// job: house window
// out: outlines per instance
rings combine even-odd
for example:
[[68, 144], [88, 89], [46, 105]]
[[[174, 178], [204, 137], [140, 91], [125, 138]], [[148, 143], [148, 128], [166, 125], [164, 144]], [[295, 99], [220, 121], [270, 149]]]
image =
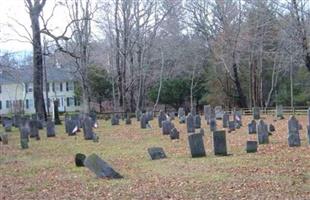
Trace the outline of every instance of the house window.
[[74, 83], [73, 82], [69, 82], [68, 85], [68, 91], [70, 91], [74, 90]]
[[70, 83], [66, 82], [66, 91], [69, 91], [69, 84]]
[[64, 84], [60, 83], [59, 84], [60, 91], [63, 91], [63, 85]]
[[33, 107], [33, 101], [28, 99], [26, 99], [26, 109], [28, 109], [32, 107]]
[[6, 107], [7, 109], [11, 107], [11, 103], [8, 99], [6, 102]]
[[53, 81], [52, 86], [52, 91], [55, 92], [55, 83]]
[[0, 84], [0, 93], [2, 93], [2, 88]]
[[29, 109], [29, 101], [30, 100], [26, 99], [26, 109]]
[[46, 88], [47, 86], [47, 92], [51, 91], [50, 90], [50, 84], [48, 82]]
[[80, 106], [80, 100], [76, 97], [74, 97], [74, 105], [76, 106]]
[[66, 101], [67, 99], [67, 107], [74, 106], [75, 105], [75, 101], [73, 97], [67, 97]]
[[34, 91], [33, 90], [32, 84], [25, 83], [25, 91], [26, 93]]
[[69, 97], [66, 98], [67, 102], [67, 107], [71, 106], [70, 105], [70, 102]]
[[0, 101], [0, 111], [2, 108], [2, 101]]

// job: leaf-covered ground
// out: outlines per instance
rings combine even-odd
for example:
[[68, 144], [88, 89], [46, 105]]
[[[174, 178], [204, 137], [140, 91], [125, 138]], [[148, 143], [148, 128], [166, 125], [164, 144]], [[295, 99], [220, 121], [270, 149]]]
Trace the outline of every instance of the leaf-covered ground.
[[[207, 157], [191, 159], [188, 145], [185, 124], [179, 124], [177, 120], [173, 121], [180, 132], [180, 141], [171, 141], [168, 136], [162, 135], [155, 119], [151, 122], [153, 129], [140, 130], [138, 122], [133, 119], [133, 125], [127, 125], [111, 126], [109, 121], [99, 121], [101, 127], [94, 131], [100, 136], [99, 144], [84, 140], [81, 132], [75, 137], [70, 137], [65, 134], [63, 126], [57, 126], [57, 138], [47, 138], [44, 130], [40, 131], [41, 141], [31, 140], [27, 150], [21, 150], [18, 130], [14, 129], [9, 138], [9, 145], [0, 145], [1, 154], [0, 161], [0, 198], [6, 200], [29, 199], [84, 199], [207, 199], [310, 199], [310, 147], [307, 142], [306, 133], [306, 116], [296, 116], [304, 128], [300, 132], [302, 143], [301, 147], [295, 148], [289, 148], [287, 142], [287, 115], [286, 119], [274, 122], [272, 117], [266, 117], [266, 122], [275, 124], [276, 130], [270, 138], [270, 145], [260, 145], [257, 153], [249, 154], [245, 153], [245, 144], [248, 139], [256, 139], [256, 135], [247, 135], [247, 125], [251, 117], [243, 117], [243, 127], [235, 132], [227, 133], [228, 152], [233, 155], [225, 157], [218, 157], [213, 155], [212, 137], [206, 122], [202, 119], [202, 125], [205, 129], [205, 135], [204, 140], [207, 153]], [[97, 179], [88, 169], [75, 167], [74, 157], [77, 152], [87, 154], [96, 153], [109, 163], [126, 178], [119, 180]], [[164, 148], [168, 158], [163, 160], [151, 161], [147, 153], [147, 147], [160, 146]], [[218, 121], [218, 127], [222, 123]]]

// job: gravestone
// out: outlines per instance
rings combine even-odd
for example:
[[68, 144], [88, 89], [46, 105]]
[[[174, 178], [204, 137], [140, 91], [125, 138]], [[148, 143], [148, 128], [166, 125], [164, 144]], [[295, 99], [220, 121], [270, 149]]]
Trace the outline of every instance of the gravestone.
[[256, 134], [257, 133], [256, 128], [256, 121], [254, 120], [252, 120], [251, 123], [248, 124], [248, 133], [251, 134]]
[[260, 119], [260, 108], [258, 107], [253, 107], [252, 110], [253, 115], [253, 119], [257, 120]]
[[162, 131], [163, 135], [169, 135], [172, 128], [173, 128], [172, 123], [168, 120], [166, 120], [162, 122]]
[[257, 141], [247, 141], [246, 146], [246, 152], [249, 153], [253, 153], [257, 152], [257, 145], [258, 147]]
[[21, 148], [24, 149], [28, 149], [29, 148], [28, 141], [27, 139], [22, 139], [20, 140], [21, 144]]
[[119, 119], [114, 113], [111, 119], [111, 124], [112, 126], [117, 125], [119, 125]]
[[53, 101], [54, 107], [53, 105], [54, 110], [53, 114], [55, 115], [53, 116], [55, 125], [61, 125], [61, 122], [59, 116], [59, 108], [58, 110], [59, 104], [59, 100], [55, 100]]
[[33, 119], [29, 121], [30, 133], [30, 138], [35, 138], [39, 139], [39, 133], [38, 126], [38, 122], [37, 120], [33, 120]]
[[71, 120], [73, 120], [74, 121], [76, 125], [79, 129], [82, 128], [82, 125], [79, 114], [73, 114], [72, 116], [71, 114], [71, 118], [70, 116]]
[[4, 118], [3, 120], [3, 124], [4, 126], [5, 132], [11, 132], [12, 130], [13, 123], [12, 119], [8, 118]]
[[203, 135], [199, 133], [191, 133], [188, 135], [188, 139], [191, 155], [193, 158], [198, 157], [202, 157], [206, 156], [205, 147], [204, 149]]
[[242, 115], [241, 111], [239, 111], [235, 110], [233, 113], [233, 117], [237, 128], [238, 126], [240, 128], [242, 125]]
[[153, 148], [148, 148], [148, 153], [151, 159], [151, 160], [155, 160], [162, 159], [166, 158], [165, 152], [164, 152], [163, 148], [159, 147], [151, 147]]
[[210, 118], [210, 123], [209, 121], [210, 127], [210, 131], [216, 131], [217, 127], [216, 129], [216, 119], [214, 118]]
[[224, 114], [222, 107], [223, 106], [216, 106], [214, 110], [215, 110], [215, 115], [216, 119], [222, 119], [223, 117], [223, 112]]
[[48, 137], [53, 137], [57, 136], [55, 134], [55, 127], [54, 122], [50, 119], [48, 119], [46, 123], [47, 138]]
[[78, 130], [78, 129], [77, 125], [75, 121], [70, 119], [67, 119], [65, 122], [68, 135], [71, 136], [77, 135], [76, 134]]
[[85, 117], [83, 122], [83, 126], [84, 138], [86, 140], [92, 140], [94, 138], [93, 125], [93, 121], [91, 117]]
[[101, 159], [98, 155], [94, 154], [89, 155], [84, 161], [84, 166], [91, 170], [92, 172], [96, 174], [97, 178], [109, 178], [114, 179], [123, 178], [123, 176], [122, 176], [113, 169], [108, 163]]
[[276, 105], [276, 109], [275, 113], [276, 111], [275, 115], [277, 119], [284, 119], [283, 112], [283, 106], [281, 105]]
[[204, 113], [205, 119], [207, 122], [208, 125], [210, 121], [211, 107], [210, 105], [204, 105]]
[[149, 112], [146, 112], [147, 121], [149, 121], [153, 120], [153, 112], [151, 111], [147, 111]]
[[201, 119], [199, 114], [198, 114], [194, 116], [194, 123], [196, 124], [194, 124], [196, 129], [202, 128], [201, 127]]
[[187, 131], [189, 133], [194, 133], [195, 131], [194, 122], [194, 118], [191, 113], [189, 113], [186, 119]]
[[12, 121], [13, 119], [13, 126], [17, 128], [18, 128], [21, 120], [21, 116], [22, 115], [16, 114], [14, 115]]
[[37, 114], [37, 125], [38, 129], [42, 130], [44, 126], [45, 122], [45, 118], [43, 114]]
[[215, 121], [216, 123], [216, 119], [215, 110], [212, 108], [211, 107], [209, 119], [209, 124], [211, 124], [211, 121]]
[[140, 120], [142, 113], [138, 108], [135, 113], [135, 114], [137, 121], [141, 121]]
[[301, 145], [299, 133], [299, 125], [298, 120], [294, 117], [296, 116], [290, 116], [288, 123], [288, 141], [289, 147], [297, 147]]
[[126, 125], [128, 125], [132, 124], [131, 118], [130, 118], [128, 114], [127, 114], [125, 122]]
[[183, 117], [181, 116], [185, 116], [185, 113], [184, 108], [180, 107], [178, 110], [178, 118]]
[[236, 131], [235, 130], [236, 126], [235, 121], [229, 121], [228, 124], [228, 130], [229, 128], [228, 132]]
[[8, 134], [6, 133], [2, 133], [0, 136], [1, 140], [3, 145], [8, 145]]
[[218, 131], [214, 131], [213, 134], [213, 141], [214, 153], [215, 155], [219, 155], [226, 156], [227, 154], [226, 136], [225, 130], [220, 130]]
[[99, 143], [99, 136], [96, 135], [98, 134], [93, 133], [93, 139], [92, 137], [93, 142], [97, 143], [98, 141]]
[[167, 118], [165, 113], [161, 110], [160, 110], [158, 118], [158, 122], [159, 128], [162, 128], [162, 122], [166, 120]]
[[308, 120], [308, 124], [310, 127], [310, 107], [309, 107], [307, 112]]
[[266, 125], [263, 120], [259, 120], [259, 122], [258, 122], [256, 130], [257, 130], [258, 143], [261, 144], [268, 144], [269, 142], [269, 136], [267, 123]]
[[172, 139], [170, 140], [179, 139], [179, 132], [175, 127], [171, 129], [170, 134], [170, 139]]
[[95, 112], [91, 112], [90, 111], [89, 116], [91, 119], [92, 123], [92, 127], [95, 127], [97, 123], [97, 116]]
[[270, 132], [274, 132], [275, 130], [275, 128], [273, 124], [269, 124], [268, 127], [268, 131]]
[[75, 155], [75, 163], [76, 167], [84, 167], [84, 162], [86, 158], [86, 156], [84, 154], [78, 153]]
[[228, 127], [229, 117], [229, 113], [228, 112], [224, 112], [222, 120], [223, 126], [223, 128], [227, 128]]
[[179, 123], [182, 124], [186, 123], [186, 116], [184, 115], [182, 116], [180, 116], [179, 119]]
[[307, 126], [308, 134], [307, 133], [308, 136], [308, 142], [310, 145], [310, 125]]
[[147, 117], [144, 112], [141, 116], [140, 121], [140, 128], [144, 129], [147, 128], [148, 120], [147, 121]]
[[30, 130], [27, 124], [21, 124], [19, 128], [20, 132], [20, 139], [24, 139], [28, 141], [29, 141]]

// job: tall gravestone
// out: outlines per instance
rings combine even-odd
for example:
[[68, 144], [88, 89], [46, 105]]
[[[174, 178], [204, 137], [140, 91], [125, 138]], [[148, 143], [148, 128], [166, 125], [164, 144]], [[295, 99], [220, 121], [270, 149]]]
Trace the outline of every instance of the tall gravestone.
[[199, 114], [198, 114], [194, 116], [194, 123], [196, 124], [194, 124], [196, 129], [202, 128], [201, 127], [201, 119]]
[[194, 122], [194, 118], [191, 113], [189, 113], [186, 119], [187, 131], [189, 133], [193, 133], [195, 132], [195, 128], [194, 124], [195, 126]]
[[57, 136], [55, 134], [55, 127], [54, 122], [50, 119], [48, 119], [46, 123], [47, 138], [48, 137], [53, 137]]
[[256, 134], [257, 130], [256, 132], [256, 121], [254, 120], [252, 120], [251, 123], [248, 124], [248, 133], [251, 134]]
[[11, 118], [4, 118], [3, 121], [5, 132], [11, 132], [12, 130], [13, 122]]
[[211, 107], [210, 105], [205, 105], [204, 108], [204, 115], [205, 119], [207, 122], [208, 125], [210, 121]]
[[33, 120], [33, 119], [29, 121], [30, 132], [30, 136], [31, 138], [35, 138], [40, 139], [39, 134], [38, 126], [38, 122], [37, 120]]
[[94, 138], [93, 125], [93, 121], [91, 117], [85, 117], [83, 122], [83, 126], [84, 138], [86, 140], [92, 140]]
[[179, 123], [182, 124], [186, 122], [186, 118], [184, 108], [179, 108], [178, 113]]
[[234, 122], [235, 120], [236, 127], [241, 127], [242, 125], [242, 115], [241, 111], [237, 110], [234, 110], [233, 115], [234, 120], [233, 118]]
[[229, 120], [228, 125], [229, 132], [235, 131], [236, 126], [235, 121], [230, 121]]
[[261, 144], [268, 144], [269, 142], [269, 136], [267, 123], [266, 125], [263, 120], [259, 120], [258, 124], [257, 125], [257, 129], [256, 127], [257, 133], [258, 143]]
[[210, 131], [215, 131], [216, 129], [216, 118], [214, 109], [211, 108], [210, 113], [209, 119]]
[[223, 128], [227, 128], [228, 127], [229, 117], [229, 113], [227, 112], [226, 111], [223, 115], [222, 124], [223, 122]]
[[284, 119], [283, 112], [283, 106], [281, 105], [276, 105], [276, 109], [275, 113], [276, 111], [275, 115], [277, 119]]
[[53, 115], [54, 113], [54, 121], [55, 125], [61, 125], [61, 121], [59, 117], [59, 108], [58, 110], [59, 104], [59, 100], [54, 100], [53, 102], [54, 106], [53, 107], [54, 111]]
[[160, 111], [158, 118], [158, 122], [159, 128], [162, 128], [162, 122], [166, 120], [167, 118], [165, 113], [161, 110]]
[[214, 131], [213, 134], [213, 141], [214, 153], [215, 155], [219, 155], [226, 156], [227, 154], [226, 136], [225, 130], [220, 130], [218, 131]]
[[294, 117], [296, 116], [292, 116], [289, 118], [288, 125], [288, 141], [289, 147], [297, 147], [301, 145], [300, 137], [299, 132], [299, 125], [298, 120]]
[[117, 125], [119, 125], [119, 119], [114, 113], [111, 119], [111, 124], [112, 126]]
[[65, 122], [66, 126], [66, 130], [69, 136], [73, 136], [76, 135], [76, 134], [78, 130], [78, 129], [77, 125], [75, 121], [70, 119], [67, 119]]
[[258, 107], [253, 107], [252, 110], [253, 115], [253, 119], [257, 120], [260, 119], [260, 108]]
[[168, 120], [166, 120], [162, 122], [162, 131], [163, 135], [169, 135], [171, 130], [173, 127], [172, 123]]
[[144, 129], [147, 128], [147, 124], [148, 122], [147, 117], [144, 112], [141, 116], [140, 121], [140, 128]]
[[205, 147], [204, 149], [203, 135], [199, 133], [191, 133], [188, 135], [188, 139], [191, 155], [193, 158], [198, 157], [202, 157], [206, 156]]

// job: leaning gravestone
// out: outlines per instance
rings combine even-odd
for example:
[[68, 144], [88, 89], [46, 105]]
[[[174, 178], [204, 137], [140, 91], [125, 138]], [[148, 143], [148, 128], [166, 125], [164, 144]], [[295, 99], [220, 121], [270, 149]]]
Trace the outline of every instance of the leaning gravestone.
[[258, 143], [261, 144], [268, 144], [269, 142], [269, 136], [267, 123], [266, 125], [263, 120], [259, 120], [259, 122], [258, 122], [256, 130], [257, 130]]
[[283, 106], [281, 105], [276, 105], [276, 111], [275, 115], [277, 119], [284, 119], [283, 112]]
[[257, 130], [256, 132], [256, 121], [254, 120], [252, 120], [251, 123], [248, 124], [248, 133], [251, 134], [256, 134]]
[[301, 145], [299, 133], [299, 125], [298, 120], [294, 117], [296, 116], [292, 116], [289, 118], [288, 125], [288, 141], [289, 147], [297, 147]]
[[215, 115], [216, 119], [222, 119], [223, 117], [223, 112], [224, 114], [222, 107], [223, 106], [216, 106], [215, 109]]
[[213, 134], [213, 141], [214, 153], [215, 155], [219, 155], [226, 156], [227, 154], [226, 136], [225, 130], [220, 130], [218, 131], [214, 131]]
[[165, 152], [164, 152], [163, 148], [159, 147], [151, 147], [153, 148], [148, 148], [148, 152], [150, 156], [151, 160], [155, 160], [162, 159], [166, 158]]
[[175, 127], [171, 129], [170, 134], [170, 139], [172, 139], [170, 140], [179, 139], [179, 132]]
[[55, 134], [55, 127], [54, 122], [50, 119], [48, 119], [46, 123], [47, 138], [48, 137], [53, 137], [57, 136]]
[[223, 126], [223, 128], [227, 128], [228, 127], [229, 117], [229, 113], [228, 112], [224, 112], [222, 120]]
[[187, 131], [189, 133], [194, 133], [195, 131], [194, 122], [194, 118], [191, 113], [189, 113], [186, 119]]
[[86, 140], [92, 140], [94, 137], [94, 133], [92, 129], [93, 129], [93, 121], [91, 117], [85, 117], [83, 122], [83, 126], [84, 138]]
[[122, 176], [113, 169], [108, 163], [101, 159], [98, 155], [94, 154], [89, 155], [84, 161], [84, 166], [91, 170], [92, 172], [96, 174], [97, 178], [109, 178], [114, 179], [123, 178], [123, 176]]
[[166, 120], [167, 118], [165, 114], [161, 109], [158, 117], [158, 122], [159, 128], [162, 128], [162, 122]]
[[39, 134], [38, 125], [38, 121], [36, 120], [30, 120], [29, 122], [30, 132], [30, 136], [31, 138], [35, 138], [39, 139]]
[[191, 133], [188, 135], [188, 139], [191, 155], [193, 158], [198, 157], [202, 157], [206, 156], [205, 147], [204, 149], [203, 135], [199, 133]]
[[210, 121], [211, 107], [210, 105], [205, 105], [204, 108], [204, 113], [205, 119], [207, 122], [208, 125]]
[[202, 128], [201, 127], [201, 119], [199, 114], [198, 114], [194, 116], [194, 124], [196, 129]]
[[86, 158], [86, 156], [84, 154], [78, 153], [75, 155], [75, 163], [77, 167], [84, 167], [84, 162]]
[[117, 125], [119, 125], [119, 119], [114, 113], [111, 119], [111, 124], [112, 126]]
[[253, 153], [257, 152], [257, 141], [247, 141], [246, 146], [246, 152], [249, 153]]
[[253, 115], [253, 119], [257, 120], [260, 119], [260, 108], [258, 107], [253, 107], [252, 110]]
[[162, 131], [163, 135], [169, 135], [172, 128], [173, 128], [172, 123], [168, 120], [166, 120], [162, 122]]

